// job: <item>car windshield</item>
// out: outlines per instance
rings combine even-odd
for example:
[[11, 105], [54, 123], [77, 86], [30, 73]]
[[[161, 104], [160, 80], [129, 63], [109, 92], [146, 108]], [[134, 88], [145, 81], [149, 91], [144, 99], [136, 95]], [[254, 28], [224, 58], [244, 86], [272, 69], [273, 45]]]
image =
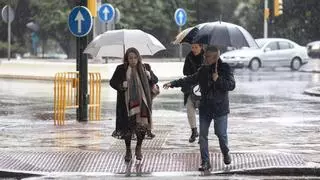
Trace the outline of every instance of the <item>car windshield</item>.
[[259, 47], [260, 48], [262, 48], [265, 44], [266, 43], [269, 41], [266, 39], [257, 39], [255, 40]]

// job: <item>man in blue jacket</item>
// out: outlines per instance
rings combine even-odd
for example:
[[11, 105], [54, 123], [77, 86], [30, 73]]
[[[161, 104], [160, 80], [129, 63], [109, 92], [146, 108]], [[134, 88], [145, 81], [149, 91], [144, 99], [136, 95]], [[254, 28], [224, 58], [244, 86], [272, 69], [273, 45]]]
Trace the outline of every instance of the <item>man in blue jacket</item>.
[[200, 171], [204, 171], [211, 170], [208, 147], [208, 137], [209, 129], [212, 119], [214, 119], [214, 129], [219, 141], [220, 148], [224, 158], [224, 163], [227, 165], [231, 163], [231, 158], [229, 154], [227, 130], [229, 107], [229, 102], [228, 91], [235, 89], [235, 82], [232, 70], [227, 63], [223, 63], [219, 57], [220, 53], [218, 48], [214, 46], [208, 46], [204, 55], [205, 57], [205, 63], [199, 68], [197, 72], [192, 75], [176, 80], [170, 82], [163, 85], [165, 89], [176, 87], [180, 87], [186, 84], [194, 84], [198, 83], [200, 87], [201, 97], [199, 109], [200, 135], [199, 139], [200, 143], [201, 162]]

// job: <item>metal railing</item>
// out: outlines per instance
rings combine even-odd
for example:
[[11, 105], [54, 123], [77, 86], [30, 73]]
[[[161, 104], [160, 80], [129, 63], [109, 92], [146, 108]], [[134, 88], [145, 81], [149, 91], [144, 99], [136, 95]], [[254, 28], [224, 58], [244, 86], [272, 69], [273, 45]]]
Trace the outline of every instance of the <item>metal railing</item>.
[[[65, 115], [66, 109], [73, 108], [77, 109], [79, 106], [79, 72], [63, 72], [55, 74], [54, 85], [54, 125], [65, 125]], [[88, 90], [89, 98], [89, 102], [88, 106], [89, 110], [89, 120], [100, 120], [101, 118], [101, 77], [100, 73], [89, 73], [89, 80], [88, 78], [89, 86]]]

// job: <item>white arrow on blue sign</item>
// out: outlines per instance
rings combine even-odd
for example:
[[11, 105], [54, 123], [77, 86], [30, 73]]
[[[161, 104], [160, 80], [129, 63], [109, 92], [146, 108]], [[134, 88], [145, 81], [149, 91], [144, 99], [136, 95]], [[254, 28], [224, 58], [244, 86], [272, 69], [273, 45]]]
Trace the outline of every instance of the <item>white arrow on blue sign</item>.
[[111, 4], [102, 4], [104, 5], [100, 5], [102, 6], [100, 7], [98, 12], [99, 18], [102, 22], [108, 22], [112, 21], [115, 15], [115, 10]]
[[86, 7], [82, 6], [78, 6], [78, 7], [73, 8], [69, 15], [68, 21], [69, 29], [72, 34], [77, 37], [81, 37], [85, 36], [91, 31], [93, 23], [92, 18], [92, 16], [90, 12]]
[[187, 21], [187, 15], [185, 10], [181, 8], [178, 8], [175, 12], [174, 16], [176, 24], [179, 26], [181, 26], [185, 25], [185, 24]]

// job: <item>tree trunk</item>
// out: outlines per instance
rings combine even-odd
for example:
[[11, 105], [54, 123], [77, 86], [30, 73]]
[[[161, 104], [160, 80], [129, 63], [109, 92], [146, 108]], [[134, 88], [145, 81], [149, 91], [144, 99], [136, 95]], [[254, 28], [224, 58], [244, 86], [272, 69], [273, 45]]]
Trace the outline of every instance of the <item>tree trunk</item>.
[[68, 60], [69, 59], [73, 59], [76, 58], [76, 40], [74, 37], [70, 39], [61, 40], [57, 40], [59, 43], [61, 47], [67, 55]]

